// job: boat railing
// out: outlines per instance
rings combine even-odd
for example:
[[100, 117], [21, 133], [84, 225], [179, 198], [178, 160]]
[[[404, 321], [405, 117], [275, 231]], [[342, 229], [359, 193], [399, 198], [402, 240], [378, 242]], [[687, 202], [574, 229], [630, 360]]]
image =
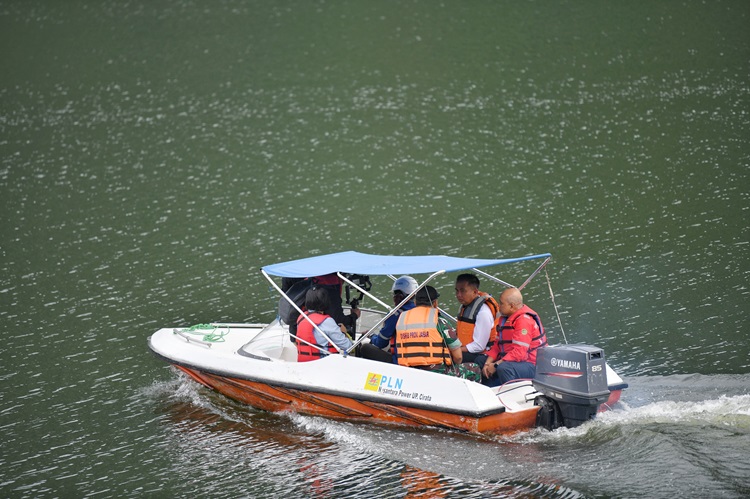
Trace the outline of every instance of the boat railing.
[[214, 324], [199, 324], [189, 328], [179, 329], [177, 328], [173, 329], [173, 333], [183, 338], [189, 343], [193, 343], [202, 345], [208, 348], [212, 347], [214, 343], [223, 342], [225, 333], [216, 333], [216, 329], [226, 328], [228, 333], [229, 328], [226, 326], [222, 326]]

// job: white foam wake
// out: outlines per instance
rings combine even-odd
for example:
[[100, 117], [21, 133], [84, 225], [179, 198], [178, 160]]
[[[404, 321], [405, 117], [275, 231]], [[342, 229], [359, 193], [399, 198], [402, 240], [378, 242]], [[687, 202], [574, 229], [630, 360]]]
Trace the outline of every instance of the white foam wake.
[[718, 398], [700, 401], [662, 401], [650, 403], [639, 407], [631, 408], [624, 402], [620, 403], [620, 408], [602, 413], [597, 416], [597, 421], [604, 423], [627, 424], [646, 422], [713, 422], [727, 424], [734, 422], [740, 425], [750, 424], [750, 394], [744, 395], [729, 396], [723, 395]]

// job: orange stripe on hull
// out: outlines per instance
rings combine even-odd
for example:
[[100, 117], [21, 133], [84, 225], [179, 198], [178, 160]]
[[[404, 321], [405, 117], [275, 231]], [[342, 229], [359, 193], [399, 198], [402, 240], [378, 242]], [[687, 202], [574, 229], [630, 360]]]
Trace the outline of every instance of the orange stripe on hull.
[[196, 381], [228, 397], [254, 407], [271, 412], [290, 412], [350, 421], [372, 421], [413, 426], [430, 426], [474, 433], [512, 433], [533, 428], [535, 424], [538, 407], [516, 412], [504, 412], [481, 417], [454, 414], [431, 410], [354, 399], [336, 395], [270, 386], [266, 384], [210, 374], [180, 366], [176, 366]]
[[610, 395], [608, 399], [605, 403], [600, 405], [597, 412], [604, 412], [611, 409], [611, 407], [619, 401], [621, 396], [622, 390], [615, 390], [610, 392]]

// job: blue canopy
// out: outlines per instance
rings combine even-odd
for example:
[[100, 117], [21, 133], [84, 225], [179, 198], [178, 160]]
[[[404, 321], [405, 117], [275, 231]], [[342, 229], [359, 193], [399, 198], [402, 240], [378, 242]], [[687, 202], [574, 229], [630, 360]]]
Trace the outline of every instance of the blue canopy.
[[497, 259], [478, 259], [453, 257], [437, 255], [415, 256], [393, 256], [368, 254], [352, 251], [317, 256], [269, 265], [262, 268], [267, 274], [282, 277], [313, 277], [337, 272], [366, 275], [393, 275], [434, 273], [442, 270], [448, 272], [465, 270], [476, 268], [551, 257], [549, 253], [517, 258]]

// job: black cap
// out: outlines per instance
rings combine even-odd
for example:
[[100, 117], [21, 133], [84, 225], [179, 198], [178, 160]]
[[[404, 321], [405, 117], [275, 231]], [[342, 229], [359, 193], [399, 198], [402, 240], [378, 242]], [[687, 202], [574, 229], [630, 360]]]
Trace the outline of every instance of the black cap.
[[434, 287], [427, 285], [417, 291], [416, 295], [416, 299], [422, 301], [427, 301], [431, 302], [437, 299], [440, 295]]

